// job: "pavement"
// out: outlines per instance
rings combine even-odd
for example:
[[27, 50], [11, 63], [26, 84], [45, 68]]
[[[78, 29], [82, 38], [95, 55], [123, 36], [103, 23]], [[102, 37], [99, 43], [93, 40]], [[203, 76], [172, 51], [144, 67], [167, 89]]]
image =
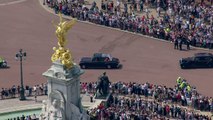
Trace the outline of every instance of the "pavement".
[[41, 109], [42, 105], [42, 100], [47, 99], [47, 96], [39, 96], [37, 97], [37, 101], [36, 103], [34, 97], [26, 97], [27, 99], [28, 100], [20, 101], [19, 98], [15, 98], [0, 100], [0, 107], [1, 105], [0, 112], [0, 118], [2, 114], [14, 112], [26, 110], [39, 109]]
[[[42, 105], [42, 100], [47, 100], [47, 96], [37, 96], [37, 101], [34, 100], [36, 99], [32, 96], [33, 97], [26, 97], [26, 100], [22, 101], [19, 100], [19, 98], [13, 98], [0, 100], [0, 120], [1, 120], [1, 116], [6, 114], [15, 112], [24, 111], [30, 110], [41, 109]], [[83, 107], [87, 110], [87, 109], [91, 109], [96, 107], [104, 100], [98, 99], [94, 99], [93, 102], [90, 102], [90, 97], [88, 93], [88, 95], [84, 94], [81, 94], [82, 99], [82, 103]]]
[[83, 106], [86, 110], [95, 108], [96, 107], [99, 105], [100, 105], [101, 102], [105, 100], [99, 99], [95, 99], [93, 96], [93, 102], [90, 102], [90, 95], [88, 94], [81, 94], [82, 100], [82, 104]]
[[[47, 100], [48, 97], [46, 96], [37, 96], [37, 101], [34, 100], [36, 99], [32, 96], [30, 97], [26, 97], [26, 100], [20, 101], [19, 98], [11, 98], [0, 100], [0, 116], [5, 113], [17, 111], [27, 110], [34, 109], [38, 109], [42, 107], [42, 100]], [[94, 99], [93, 97], [93, 102], [90, 102], [90, 95], [88, 94], [81, 94], [82, 100], [82, 104], [85, 109], [91, 109], [95, 107], [100, 104], [103, 100], [101, 99]]]
[[38, 117], [40, 113], [42, 105], [42, 100], [47, 99], [47, 96], [39, 96], [37, 97], [37, 101], [36, 103], [34, 97], [27, 97], [27, 100], [21, 101], [20, 102], [19, 98], [15, 98], [0, 100], [0, 120], [6, 120], [10, 118], [15, 118], [19, 116], [20, 118], [23, 114], [24, 115], [26, 116], [35, 114]]
[[[178, 76], [181, 76], [187, 79], [189, 83], [196, 87], [203, 95], [213, 96], [213, 93], [209, 91], [212, 89], [212, 69], [181, 70], [178, 65], [178, 60], [183, 57], [187, 57], [199, 52], [204, 52], [203, 50], [193, 49], [189, 51], [182, 51], [174, 50], [172, 45], [149, 37], [133, 33], [126, 32], [116, 29], [110, 28], [106, 29], [106, 27], [86, 22], [77, 22], [75, 26], [69, 32], [67, 36], [70, 40], [68, 46], [71, 49], [76, 62], [83, 56], [89, 56], [96, 52], [103, 52], [112, 54], [114, 56], [119, 58], [124, 67], [119, 70], [85, 70], [85, 73], [81, 77], [81, 82], [91, 82], [96, 81], [99, 75], [106, 71], [109, 77], [112, 82], [116, 81], [129, 82], [129, 81], [141, 83], [149, 82], [155, 84], [165, 85], [171, 87], [175, 86], [175, 81]], [[16, 52], [21, 48], [27, 51], [27, 59], [23, 61], [24, 77], [24, 83], [32, 86], [38, 84], [45, 83], [46, 79], [41, 74], [48, 69], [51, 65], [50, 57], [53, 52], [51, 48], [57, 44], [56, 36], [54, 35], [55, 29], [51, 24], [51, 20], [58, 21], [58, 17], [50, 13], [52, 10], [42, 5], [42, 0], [26, 0], [26, 1], [13, 4], [7, 4], [2, 2], [3, 6], [0, 7], [0, 29], [1, 41], [5, 44], [0, 44], [1, 52], [0, 50], [0, 55], [5, 57], [11, 67], [10, 69], [1, 69], [0, 74], [1, 77], [0, 82], [0, 87], [8, 88], [14, 85], [20, 85], [20, 79], [19, 70], [20, 68], [19, 63], [14, 58]], [[41, 104], [33, 101], [33, 98], [26, 103], [15, 99], [1, 100], [0, 103], [1, 108], [6, 112], [11, 109], [11, 110], [20, 108], [23, 106]]]

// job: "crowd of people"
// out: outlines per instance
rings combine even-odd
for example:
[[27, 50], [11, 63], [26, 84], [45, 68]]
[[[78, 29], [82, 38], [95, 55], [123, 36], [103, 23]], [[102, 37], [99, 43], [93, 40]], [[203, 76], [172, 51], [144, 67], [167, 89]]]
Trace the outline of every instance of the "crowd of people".
[[[207, 3], [203, 0], [200, 2], [196, 2], [196, 0], [129, 0], [125, 2], [121, 2], [118, 0], [116, 4], [113, 3], [113, 1], [101, 0], [101, 8], [99, 8], [96, 2], [92, 2], [91, 8], [87, 8], [83, 3], [76, 0], [65, 0], [59, 3], [55, 0], [46, 0], [47, 5], [55, 10], [55, 13], [61, 12], [62, 13], [82, 21], [88, 21], [97, 24], [120, 29], [123, 30], [142, 34], [170, 41], [175, 42], [181, 46], [184, 44], [200, 47], [209, 48], [213, 48], [213, 38], [212, 34], [213, 30], [213, 8], [211, 4]], [[156, 9], [157, 16], [150, 14], [149, 10], [150, 6]], [[138, 12], [143, 12], [147, 15], [140, 16], [135, 14]], [[124, 10], [122, 8], [123, 6]]]
[[[210, 116], [199, 114], [197, 110], [201, 111], [212, 112], [213, 114], [213, 98], [204, 96], [198, 93], [195, 87], [192, 86], [184, 79], [178, 76], [177, 83], [174, 88], [170, 88], [165, 86], [159, 85], [155, 85], [148, 83], [141, 84], [139, 83], [135, 83], [115, 82], [110, 84], [109, 87], [112, 94], [109, 98], [107, 104], [102, 103], [97, 107], [93, 109], [88, 110], [89, 115], [90, 115], [92, 120], [103, 119], [110, 119], [117, 120], [122, 119], [127, 120], [132, 119], [136, 120], [165, 119], [180, 119], [211, 120]], [[81, 82], [80, 84], [81, 94], [95, 94], [97, 91], [97, 82]], [[47, 94], [45, 87], [47, 87], [45, 83], [40, 85], [36, 85], [32, 87], [26, 86], [25, 89], [33, 92], [27, 92], [29, 96], [35, 94], [39, 95], [43, 95]], [[8, 89], [2, 89], [1, 95], [1, 99], [4, 99], [12, 97], [17, 97], [17, 95], [20, 91], [20, 87], [13, 86], [12, 88]], [[11, 119], [20, 120], [33, 120], [32, 116], [20, 116], [22, 117], [13, 118]], [[9, 94], [5, 96], [5, 93]]]
[[[47, 95], [47, 84], [39, 84], [41, 85], [36, 85], [31, 87], [29, 86], [25, 86], [25, 95], [29, 97], [30, 96], [35, 96], [35, 100], [37, 96], [42, 95]], [[10, 88], [2, 88], [0, 94], [1, 97], [0, 98], [1, 100], [11, 98], [15, 98], [20, 96], [20, 92], [21, 88], [20, 86], [16, 86], [14, 85]]]
[[99, 120], [103, 119], [110, 120], [144, 120], [159, 119], [163, 120], [170, 119], [193, 120], [211, 120], [210, 116], [203, 115], [199, 114], [195, 111], [190, 109], [184, 108], [178, 105], [173, 105], [166, 103], [161, 103], [154, 101], [149, 101], [144, 99], [139, 96], [131, 97], [126, 97], [112, 96], [109, 101], [108, 105], [101, 104], [96, 108], [89, 110], [89, 115], [91, 116], [91, 120]]
[[[210, 120], [212, 116], [206, 116], [198, 113], [196, 110], [203, 111], [213, 112], [213, 101], [212, 97], [207, 97], [203, 96], [197, 92], [195, 87], [193, 87], [183, 79], [180, 76], [177, 80], [177, 85], [173, 88], [169, 88], [165, 86], [149, 84], [149, 83], [142, 84], [134, 83], [125, 83], [119, 82], [113, 83], [109, 86], [113, 95], [109, 98], [109, 102], [106, 106], [102, 103], [99, 107], [89, 110], [89, 113], [92, 119], [102, 119], [100, 118], [117, 120], [122, 119], [126, 120], [130, 119], [139, 120], [162, 119], [162, 120], [167, 119], [186, 119], [193, 120], [191, 119], [200, 120]], [[83, 83], [81, 84], [83, 92], [93, 92], [97, 83]]]
[[[126, 96], [131, 95], [137, 95], [142, 96], [156, 100], [158, 102], [167, 102], [172, 103], [179, 104], [182, 106], [187, 106], [198, 110], [205, 111], [213, 112], [213, 99], [212, 97], [202, 96], [204, 95], [198, 93], [195, 87], [192, 86], [183, 79], [182, 78], [178, 78], [177, 80], [177, 84], [174, 88], [170, 88], [165, 86], [159, 85], [154, 85], [149, 83], [141, 84], [128, 82], [130, 83], [121, 82], [117, 82], [110, 84], [109, 89], [110, 87], [111, 92], [117, 94]], [[96, 82], [92, 82], [88, 83], [81, 83], [81, 92], [84, 93], [91, 93], [89, 94], [96, 92], [96, 86], [97, 86]]]
[[[168, 118], [177, 119], [185, 119], [210, 120], [210, 116], [206, 116], [198, 113], [197, 111], [213, 112], [213, 98], [201, 95], [197, 92], [196, 87], [191, 86], [185, 79], [179, 77], [176, 81], [177, 83], [174, 88], [168, 87], [161, 85], [155, 85], [148, 83], [143, 84], [132, 82], [126, 83], [128, 82], [116, 82], [110, 83], [109, 87], [112, 94], [112, 96], [110, 97], [107, 105], [101, 104], [97, 108], [89, 110], [88, 112], [93, 119], [98, 119], [102, 118], [109, 119], [133, 119], [138, 120], [143, 119], [141, 120], [156, 119], [170, 119]], [[97, 91], [97, 82], [80, 82], [80, 86], [81, 94], [95, 94]], [[30, 96], [33, 95], [47, 95], [47, 87], [45, 83], [40, 85], [36, 85], [32, 87], [26, 86], [26, 90], [30, 90], [26, 94]], [[12, 97], [19, 97], [20, 87], [13, 86], [12, 88], [8, 89], [2, 89], [1, 95], [1, 99], [4, 99]], [[28, 116], [29, 117], [24, 117], [30, 120], [32, 118]], [[4, 96], [6, 92], [8, 95]]]

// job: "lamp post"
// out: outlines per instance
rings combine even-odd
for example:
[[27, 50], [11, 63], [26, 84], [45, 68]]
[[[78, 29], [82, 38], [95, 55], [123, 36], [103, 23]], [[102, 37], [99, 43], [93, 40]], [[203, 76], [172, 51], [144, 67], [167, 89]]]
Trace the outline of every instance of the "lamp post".
[[24, 87], [23, 82], [23, 73], [22, 62], [23, 58], [27, 57], [26, 56], [26, 52], [23, 52], [21, 48], [18, 53], [16, 55], [16, 59], [20, 61], [20, 77], [21, 81], [20, 94], [20, 100], [23, 101], [21, 100], [26, 100]]

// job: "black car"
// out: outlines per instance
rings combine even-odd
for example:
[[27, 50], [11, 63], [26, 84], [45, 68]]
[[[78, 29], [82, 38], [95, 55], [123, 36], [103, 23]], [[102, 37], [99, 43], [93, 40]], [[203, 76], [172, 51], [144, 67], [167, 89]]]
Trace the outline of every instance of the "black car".
[[213, 55], [210, 53], [196, 53], [193, 57], [183, 58], [179, 61], [180, 65], [180, 66], [182, 69], [191, 68], [212, 68], [213, 66]]
[[7, 63], [1, 56], [0, 59], [0, 68], [7, 68], [8, 66], [7, 67]]
[[117, 68], [120, 68], [121, 66], [120, 62], [118, 58], [111, 57], [111, 55], [109, 54], [100, 53], [96, 53], [92, 56], [94, 57], [84, 57], [81, 59], [79, 64], [82, 69], [91, 68], [105, 68], [110, 69], [115, 68], [113, 69]]

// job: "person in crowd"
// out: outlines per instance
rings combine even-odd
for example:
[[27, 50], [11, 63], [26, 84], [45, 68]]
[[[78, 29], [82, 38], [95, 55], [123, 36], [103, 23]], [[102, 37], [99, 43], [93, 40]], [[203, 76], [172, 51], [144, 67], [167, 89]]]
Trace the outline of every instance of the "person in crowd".
[[178, 49], [178, 41], [179, 40], [175, 39], [174, 44], [174, 49]]
[[187, 46], [187, 50], [190, 50], [190, 40], [188, 38], [186, 41]]
[[183, 40], [181, 39], [180, 38], [178, 42], [179, 48], [179, 50], [183, 50], [182, 49]]
[[23, 114], [20, 119], [23, 120], [25, 120], [25, 116]]

